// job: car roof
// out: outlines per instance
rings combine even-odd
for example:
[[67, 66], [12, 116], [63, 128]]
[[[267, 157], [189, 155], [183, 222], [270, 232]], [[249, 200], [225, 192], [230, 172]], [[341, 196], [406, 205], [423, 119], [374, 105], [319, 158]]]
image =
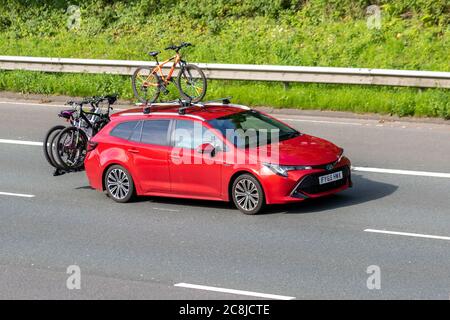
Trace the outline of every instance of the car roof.
[[248, 107], [235, 104], [214, 104], [194, 105], [185, 109], [184, 114], [179, 113], [180, 106], [179, 103], [156, 103], [151, 105], [150, 109], [150, 113], [144, 114], [144, 107], [142, 106], [121, 111], [113, 114], [111, 117], [117, 119], [127, 116], [146, 117], [162, 115], [166, 116], [181, 117], [185, 116], [192, 118], [196, 118], [203, 121], [207, 121], [218, 118], [241, 112], [249, 109]]

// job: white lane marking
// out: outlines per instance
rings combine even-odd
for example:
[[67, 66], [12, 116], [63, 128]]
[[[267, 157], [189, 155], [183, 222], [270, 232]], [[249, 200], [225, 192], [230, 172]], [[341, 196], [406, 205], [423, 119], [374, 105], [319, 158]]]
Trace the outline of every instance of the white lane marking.
[[36, 103], [20, 102], [16, 102], [0, 101], [0, 104], [20, 105], [31, 106], [37, 106], [54, 107], [63, 107], [63, 105], [52, 104], [40, 103]]
[[0, 143], [9, 144], [23, 145], [38, 146], [43, 146], [43, 142], [30, 141], [18, 140], [0, 139]]
[[364, 125], [362, 123], [350, 122], [329, 121], [323, 120], [315, 120], [301, 119], [283, 118], [278, 118], [281, 120], [285, 121], [304, 122], [316, 123], [333, 124], [352, 125], [356, 126], [360, 126]]
[[440, 236], [423, 234], [413, 233], [401, 232], [384, 230], [370, 229], [366, 229], [363, 231], [367, 232], [378, 233], [396, 235], [407, 236], [412, 237], [425, 238], [434, 239], [445, 240], [450, 241], [450, 237], [444, 236]]
[[31, 198], [35, 197], [35, 195], [25, 194], [12, 193], [6, 192], [0, 192], [0, 195], [8, 196], [21, 197], [27, 198]]
[[179, 212], [179, 210], [174, 209], [162, 208], [154, 207], [151, 209], [163, 211], [175, 212]]
[[446, 178], [450, 178], [450, 173], [429, 172], [423, 171], [402, 170], [394, 169], [371, 168], [369, 167], [352, 167], [352, 170], [357, 171], [365, 172], [382, 173], [394, 174], [405, 175], [420, 176], [433, 177]]
[[[56, 104], [38, 103], [20, 102], [16, 102], [0, 101], [0, 104], [20, 105], [29, 106], [37, 106], [52, 107], [56, 107], [61, 108], [66, 107], [70, 108], [70, 106], [69, 105], [61, 104]], [[122, 111], [127, 109], [117, 108], [116, 108], [112, 107], [117, 111]], [[132, 107], [130, 106], [130, 108], [134, 108]]]
[[279, 300], [290, 300], [295, 299], [295, 297], [278, 295], [262, 293], [249, 291], [230, 289], [208, 286], [191, 284], [187, 283], [178, 283], [173, 286], [194, 289], [226, 293], [249, 296], [265, 298]]

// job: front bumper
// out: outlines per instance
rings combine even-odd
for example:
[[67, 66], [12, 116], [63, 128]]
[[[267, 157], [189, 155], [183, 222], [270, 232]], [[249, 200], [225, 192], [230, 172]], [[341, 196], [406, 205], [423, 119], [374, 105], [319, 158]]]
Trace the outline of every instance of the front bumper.
[[[318, 169], [294, 171], [290, 171], [287, 177], [282, 177], [277, 175], [273, 175], [264, 179], [263, 184], [265, 190], [267, 203], [270, 204], [279, 204], [297, 202], [310, 198], [316, 198], [333, 194], [344, 190], [352, 186], [351, 173], [351, 166], [350, 162], [347, 158], [343, 158], [333, 170]], [[320, 186], [318, 177], [328, 174], [333, 173], [339, 171], [343, 171], [343, 178], [336, 181], [321, 185]]]
[[[290, 195], [292, 197], [305, 199], [306, 198], [321, 196], [330, 192], [337, 192], [334, 190], [339, 190], [344, 187], [348, 187], [351, 186], [351, 174], [350, 167], [346, 166], [342, 166], [329, 171], [310, 174], [305, 176], [300, 180], [292, 191]], [[325, 174], [330, 174], [341, 171], [343, 176], [342, 179], [331, 182], [324, 184], [319, 184], [319, 177]]]

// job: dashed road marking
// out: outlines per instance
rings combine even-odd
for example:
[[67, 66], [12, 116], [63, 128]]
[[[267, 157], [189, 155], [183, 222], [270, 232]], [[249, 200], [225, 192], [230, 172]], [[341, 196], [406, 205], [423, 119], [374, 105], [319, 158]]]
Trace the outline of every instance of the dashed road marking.
[[423, 176], [429, 177], [450, 178], [450, 173], [431, 172], [423, 171], [402, 170], [394, 169], [373, 168], [367, 167], [352, 167], [352, 170], [357, 171], [365, 172], [380, 173], [395, 174], [402, 175]]
[[21, 197], [27, 198], [31, 198], [35, 197], [35, 195], [27, 194], [12, 193], [6, 192], [0, 192], [0, 195], [6, 196]]
[[290, 300], [295, 299], [295, 297], [279, 295], [262, 293], [242, 290], [229, 289], [225, 288], [216, 287], [200, 285], [185, 283], [178, 283], [173, 286], [194, 289], [210, 291], [226, 293], [240, 295], [250, 296], [270, 299], [281, 300]]
[[450, 241], [450, 237], [446, 236], [441, 236], [424, 234], [414, 233], [403, 232], [393, 231], [384, 230], [370, 229], [365, 229], [364, 231], [366, 232], [377, 233], [393, 235], [406, 236], [410, 237], [425, 238], [433, 239], [444, 240]]
[[175, 212], [179, 212], [180, 210], [173, 209], [163, 208], [154, 207], [151, 209], [163, 211]]
[[38, 146], [43, 146], [43, 142], [30, 141], [20, 140], [1, 139], [0, 139], [0, 143], [9, 144], [21, 145]]

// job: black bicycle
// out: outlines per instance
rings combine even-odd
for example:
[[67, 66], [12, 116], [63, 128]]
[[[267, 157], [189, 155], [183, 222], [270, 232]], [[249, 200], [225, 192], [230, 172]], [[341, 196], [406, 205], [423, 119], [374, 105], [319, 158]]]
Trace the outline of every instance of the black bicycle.
[[[103, 128], [109, 121], [109, 117], [112, 106], [117, 100], [117, 95], [107, 95], [107, 96], [87, 98], [81, 101], [70, 101], [65, 104], [72, 105], [72, 109], [62, 111], [57, 115], [70, 123], [69, 127], [59, 125], [52, 128], [48, 131], [44, 140], [44, 154], [47, 160], [52, 166], [56, 168], [55, 175], [70, 171], [78, 170], [82, 169], [87, 150], [87, 146], [88, 140]], [[90, 105], [90, 111], [85, 111], [83, 106]]]

